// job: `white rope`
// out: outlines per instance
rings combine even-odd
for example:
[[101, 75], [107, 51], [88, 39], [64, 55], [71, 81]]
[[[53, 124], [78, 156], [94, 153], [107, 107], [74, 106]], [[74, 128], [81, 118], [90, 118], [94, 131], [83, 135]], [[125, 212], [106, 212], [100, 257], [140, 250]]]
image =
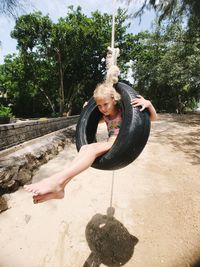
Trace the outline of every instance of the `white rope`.
[[[114, 83], [118, 81], [119, 71], [119, 70], [117, 66], [117, 58], [119, 57], [120, 53], [120, 52], [119, 48], [115, 48], [115, 25], [116, 7], [116, 0], [113, 0], [113, 5], [112, 24], [111, 45], [111, 47], [106, 48], [108, 49], [106, 59], [107, 76], [106, 77], [107, 82], [114, 82]], [[110, 204], [110, 208], [112, 208], [113, 203], [113, 199], [114, 181], [114, 170], [112, 173], [111, 187]]]
[[112, 29], [111, 44], [111, 49], [114, 49], [115, 43], [115, 20], [116, 6], [116, 0], [113, 0], [113, 7], [112, 22]]
[[115, 25], [116, 7], [116, 0], [113, 0], [113, 7], [112, 22], [112, 26], [111, 43], [111, 47], [106, 48], [108, 49], [106, 59], [106, 67], [107, 71], [106, 80], [108, 82], [115, 83], [118, 81], [119, 71], [118, 67], [117, 66], [117, 58], [119, 57], [120, 53], [120, 52], [119, 48], [115, 48]]
[[112, 207], [113, 203], [113, 196], [114, 182], [114, 170], [112, 173], [111, 189], [111, 193], [110, 202], [110, 207]]

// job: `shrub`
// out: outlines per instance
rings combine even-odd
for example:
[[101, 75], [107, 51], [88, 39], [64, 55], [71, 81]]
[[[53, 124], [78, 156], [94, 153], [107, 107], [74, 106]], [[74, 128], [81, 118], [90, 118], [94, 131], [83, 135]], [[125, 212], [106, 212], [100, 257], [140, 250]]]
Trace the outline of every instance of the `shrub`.
[[10, 107], [6, 107], [2, 105], [0, 105], [0, 116], [3, 117], [10, 117], [14, 116], [12, 115], [12, 111]]

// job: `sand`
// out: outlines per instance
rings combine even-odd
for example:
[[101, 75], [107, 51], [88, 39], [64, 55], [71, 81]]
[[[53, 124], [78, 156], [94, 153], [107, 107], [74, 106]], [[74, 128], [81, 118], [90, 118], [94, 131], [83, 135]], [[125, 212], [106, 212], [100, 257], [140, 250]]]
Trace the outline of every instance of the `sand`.
[[[114, 180], [112, 171], [104, 171], [90, 168], [73, 179], [67, 186], [65, 192], [65, 198], [61, 200], [52, 200], [45, 203], [34, 205], [30, 194], [21, 189], [14, 193], [5, 195], [8, 201], [9, 210], [0, 213], [0, 267], [87, 267], [104, 266], [109, 260], [114, 262], [116, 266], [120, 266], [120, 262], [128, 267], [192, 267], [200, 266], [200, 243], [200, 144], [199, 140], [200, 126], [200, 115], [175, 116], [167, 115], [160, 115], [159, 120], [153, 123], [150, 137], [148, 142], [140, 156], [131, 164], [127, 167], [114, 172]], [[75, 144], [70, 144], [52, 160], [42, 166], [33, 177], [33, 181], [37, 181], [68, 166], [76, 153]], [[92, 263], [91, 256], [91, 242], [99, 244], [96, 248], [102, 252], [100, 262], [96, 257]], [[105, 222], [105, 215], [111, 204], [114, 209], [114, 218]], [[88, 223], [96, 219], [96, 225], [93, 229]], [[93, 238], [88, 242], [88, 235]], [[106, 252], [102, 251], [106, 246]], [[104, 132], [103, 126], [100, 131]], [[114, 181], [112, 192], [112, 181]]]

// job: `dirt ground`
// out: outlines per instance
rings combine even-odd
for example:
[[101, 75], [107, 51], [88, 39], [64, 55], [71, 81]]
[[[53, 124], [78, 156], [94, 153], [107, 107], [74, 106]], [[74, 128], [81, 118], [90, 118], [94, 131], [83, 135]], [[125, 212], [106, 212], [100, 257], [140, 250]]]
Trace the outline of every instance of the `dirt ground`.
[[[160, 115], [158, 121], [152, 123], [151, 135], [145, 148], [139, 157], [127, 167], [114, 172], [98, 170], [91, 168], [76, 177], [66, 188], [66, 197], [62, 200], [52, 200], [43, 204], [33, 205], [31, 195], [22, 189], [5, 196], [8, 200], [9, 209], [0, 214], [0, 267], [93, 267], [102, 266], [151, 267], [196, 267], [200, 265], [200, 115], [186, 115], [182, 116]], [[67, 166], [76, 154], [75, 144], [71, 144], [56, 157], [41, 167], [33, 178], [33, 182], [39, 180]], [[114, 219], [110, 213], [106, 216], [107, 210], [113, 204]], [[101, 127], [99, 130], [102, 135], [105, 129]], [[91, 255], [91, 248], [95, 253]]]

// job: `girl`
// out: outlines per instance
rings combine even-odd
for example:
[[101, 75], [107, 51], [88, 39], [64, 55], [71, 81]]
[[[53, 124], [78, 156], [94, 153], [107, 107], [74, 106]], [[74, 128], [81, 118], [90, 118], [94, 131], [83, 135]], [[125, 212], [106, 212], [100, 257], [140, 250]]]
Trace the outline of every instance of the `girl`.
[[[91, 166], [95, 159], [103, 154], [109, 150], [112, 146], [119, 132], [120, 127], [122, 119], [120, 110], [119, 105], [120, 96], [113, 87], [113, 83], [105, 82], [97, 87], [94, 92], [94, 98], [96, 102], [98, 108], [102, 115], [103, 120], [106, 122], [108, 131], [108, 137], [107, 141], [94, 143], [82, 146], [79, 152], [75, 158], [70, 166], [66, 169], [52, 176], [37, 183], [29, 185], [25, 185], [24, 187], [26, 191], [33, 193], [33, 200], [34, 204], [43, 202], [52, 199], [60, 199], [64, 197], [64, 189], [65, 187], [73, 177], [77, 175]], [[134, 99], [130, 102], [134, 107], [141, 106], [140, 112], [146, 108], [149, 110], [151, 120], [155, 120], [157, 115], [155, 110], [153, 106], [150, 101], [145, 99], [141, 96], [136, 96], [138, 97]], [[115, 78], [114, 82], [117, 82]]]

